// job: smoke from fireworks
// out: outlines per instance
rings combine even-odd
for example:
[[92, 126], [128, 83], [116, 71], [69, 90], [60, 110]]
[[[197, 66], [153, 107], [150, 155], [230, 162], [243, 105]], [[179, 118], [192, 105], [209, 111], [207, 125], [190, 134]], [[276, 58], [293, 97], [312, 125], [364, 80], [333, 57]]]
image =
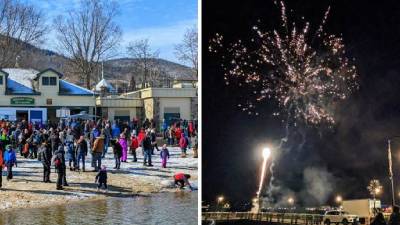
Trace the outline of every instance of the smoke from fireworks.
[[222, 35], [218, 34], [210, 41], [209, 52], [222, 52], [222, 66], [225, 72], [224, 77], [227, 85], [233, 84], [250, 91], [250, 95], [246, 99], [246, 103], [237, 105], [250, 114], [259, 114], [255, 106], [268, 99], [276, 101], [279, 107], [273, 114], [274, 116], [285, 115], [287, 121], [300, 121], [314, 125], [322, 123], [334, 124], [333, 110], [335, 103], [348, 97], [358, 87], [357, 80], [358, 76], [353, 61], [347, 57], [342, 37], [324, 33], [323, 28], [329, 13], [330, 7], [326, 12], [320, 24], [313, 33], [309, 22], [303, 22], [302, 27], [293, 22], [289, 24], [284, 2], [280, 1], [281, 13], [281, 28], [264, 32], [258, 25], [253, 27], [254, 34], [250, 38], [247, 45], [240, 40], [225, 47], [223, 43], [224, 39]]

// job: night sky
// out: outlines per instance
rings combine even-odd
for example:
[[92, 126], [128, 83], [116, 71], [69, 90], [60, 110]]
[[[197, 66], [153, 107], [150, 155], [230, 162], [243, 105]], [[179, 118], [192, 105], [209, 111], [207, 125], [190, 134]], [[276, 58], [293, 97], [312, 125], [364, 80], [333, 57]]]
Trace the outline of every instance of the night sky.
[[[331, 4], [331, 11], [325, 29], [327, 33], [342, 34], [349, 56], [357, 58], [355, 62], [360, 76], [360, 89], [353, 94], [351, 98], [343, 102], [335, 115], [337, 122], [334, 128], [330, 129], [323, 127], [309, 127], [302, 129], [307, 133], [305, 145], [299, 150], [296, 138], [291, 139], [290, 143], [294, 149], [290, 155], [285, 155], [284, 162], [276, 166], [277, 177], [282, 179], [286, 187], [295, 192], [301, 202], [305, 204], [317, 204], [306, 200], [304, 176], [303, 172], [306, 167], [319, 168], [329, 173], [329, 185], [332, 190], [327, 198], [328, 202], [333, 200], [335, 195], [340, 193], [344, 199], [369, 197], [366, 187], [372, 178], [379, 179], [383, 185], [383, 202], [390, 203], [390, 192], [387, 166], [386, 143], [387, 137], [400, 134], [400, 1], [379, 1], [343, 0], [326, 1], [320, 0], [294, 0], [286, 2], [287, 11], [294, 10], [289, 16], [299, 17], [303, 16], [313, 24], [319, 24], [327, 7]], [[207, 51], [208, 41], [217, 32], [223, 34], [228, 41], [234, 41], [238, 39], [248, 39], [252, 27], [259, 19], [265, 28], [274, 28], [279, 21], [280, 11], [271, 1], [264, 0], [256, 1], [242, 1], [220, 0], [218, 1], [203, 1], [203, 33], [202, 86], [203, 140], [202, 158], [203, 200], [210, 203], [215, 201], [217, 195], [222, 194], [234, 205], [251, 200], [257, 190], [262, 157], [260, 153], [263, 145], [270, 143], [277, 144], [284, 135], [284, 124], [277, 118], [271, 116], [271, 110], [276, 106], [272, 103], [266, 102], [259, 108], [260, 116], [250, 116], [240, 111], [237, 105], [243, 97], [243, 92], [234, 86], [226, 86], [223, 79], [223, 72], [220, 66], [220, 56], [211, 54]], [[396, 196], [399, 203], [400, 181], [400, 138], [392, 146], [394, 160], [393, 165], [395, 177]]]

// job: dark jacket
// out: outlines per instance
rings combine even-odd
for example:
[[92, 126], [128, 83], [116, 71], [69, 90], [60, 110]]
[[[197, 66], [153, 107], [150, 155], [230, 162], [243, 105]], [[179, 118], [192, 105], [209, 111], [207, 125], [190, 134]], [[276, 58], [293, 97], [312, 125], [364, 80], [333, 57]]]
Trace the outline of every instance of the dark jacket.
[[87, 155], [88, 150], [88, 146], [86, 140], [83, 139], [82, 141], [77, 143], [77, 149], [78, 155], [84, 154], [82, 155]]
[[113, 148], [114, 158], [121, 158], [122, 156], [122, 147], [119, 142], [115, 142], [115, 145], [114, 143]]
[[50, 167], [51, 165], [52, 153], [50, 148], [44, 144], [39, 148], [39, 153], [38, 157], [40, 158], [43, 165], [43, 166]]
[[151, 138], [148, 136], [146, 136], [142, 142], [142, 148], [145, 150], [150, 150], [152, 149]]
[[100, 170], [96, 176], [96, 182], [101, 183], [106, 183], [107, 181], [107, 171], [105, 170]]
[[400, 217], [399, 213], [395, 212], [393, 212], [390, 216], [390, 218], [388, 224], [389, 225], [399, 225], [400, 223]]

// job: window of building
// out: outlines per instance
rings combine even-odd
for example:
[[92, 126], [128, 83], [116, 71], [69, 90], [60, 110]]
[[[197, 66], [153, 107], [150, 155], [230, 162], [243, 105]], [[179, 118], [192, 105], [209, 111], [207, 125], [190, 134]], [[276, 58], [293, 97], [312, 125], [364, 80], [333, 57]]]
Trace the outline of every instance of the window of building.
[[42, 77], [42, 85], [49, 85], [49, 77]]
[[0, 85], [3, 85], [3, 76], [0, 76]]
[[55, 86], [57, 81], [57, 78], [55, 77], [50, 77], [50, 85]]
[[55, 77], [42, 77], [42, 85], [47, 86], [55, 86], [57, 82], [57, 78]]

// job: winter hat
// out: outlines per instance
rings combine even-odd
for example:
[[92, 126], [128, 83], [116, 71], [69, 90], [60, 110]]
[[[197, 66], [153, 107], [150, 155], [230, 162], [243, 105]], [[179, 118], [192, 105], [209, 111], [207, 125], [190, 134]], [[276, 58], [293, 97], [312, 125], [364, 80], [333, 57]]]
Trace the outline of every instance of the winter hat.
[[11, 145], [6, 145], [6, 150], [11, 150]]
[[163, 149], [167, 148], [167, 145], [165, 144], [164, 143], [162, 147]]

